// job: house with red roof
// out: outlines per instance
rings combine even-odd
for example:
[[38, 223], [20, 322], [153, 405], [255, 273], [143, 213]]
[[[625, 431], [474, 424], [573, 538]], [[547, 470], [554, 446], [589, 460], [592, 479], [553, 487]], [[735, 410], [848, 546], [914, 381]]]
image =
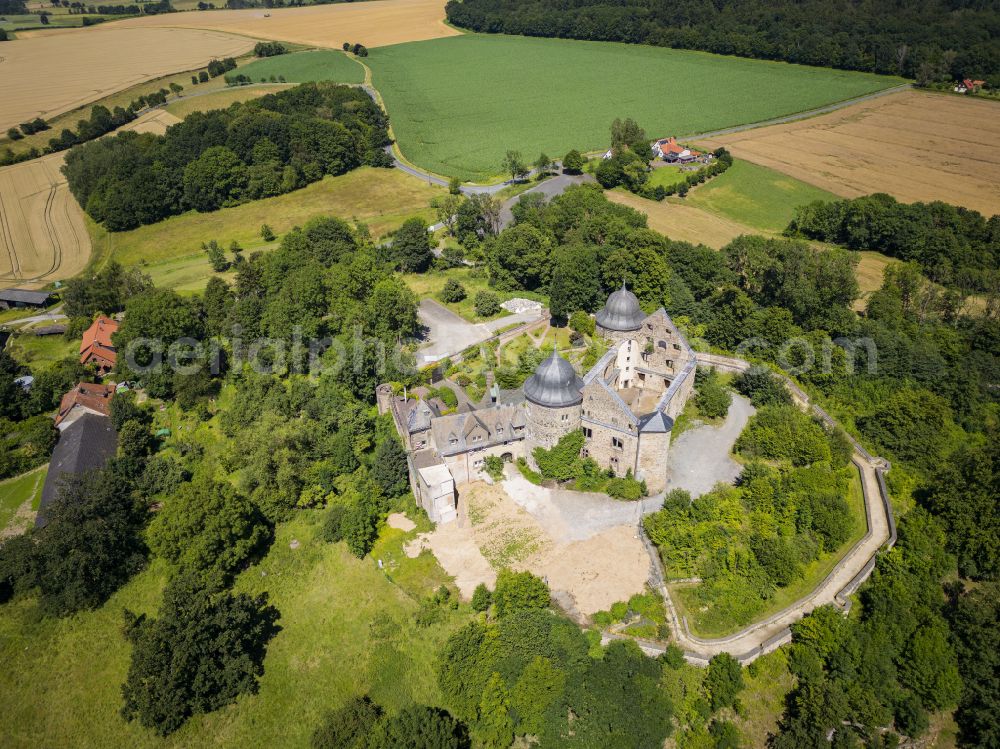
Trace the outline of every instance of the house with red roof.
[[982, 80], [975, 80], [966, 78], [956, 85], [954, 90], [959, 93], [978, 93], [986, 83]]
[[105, 384], [80, 382], [68, 392], [63, 395], [55, 420], [55, 426], [61, 430], [65, 429], [85, 414], [90, 414], [107, 417], [110, 415], [110, 403], [116, 391], [116, 387], [114, 383]]
[[689, 149], [682, 145], [678, 144], [675, 137], [671, 137], [658, 140], [653, 144], [653, 150], [657, 157], [672, 163], [689, 163], [701, 156], [701, 152]]
[[101, 316], [96, 319], [88, 329], [84, 332], [80, 348], [80, 364], [94, 364], [99, 374], [105, 374], [115, 367], [117, 356], [116, 349], [112, 341], [112, 335], [119, 329], [119, 323], [110, 317]]

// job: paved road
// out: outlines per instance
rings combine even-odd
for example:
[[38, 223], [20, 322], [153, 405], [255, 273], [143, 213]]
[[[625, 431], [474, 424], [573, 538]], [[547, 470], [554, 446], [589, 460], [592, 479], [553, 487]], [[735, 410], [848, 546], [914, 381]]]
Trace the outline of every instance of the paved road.
[[28, 317], [15, 319], [6, 324], [9, 326], [21, 326], [28, 325], [40, 322], [54, 322], [68, 319], [67, 315], [62, 313], [62, 305], [60, 305], [44, 313]]
[[418, 364], [428, 364], [456, 354], [473, 345], [491, 338], [501, 329], [517, 323], [533, 322], [541, 319], [541, 312], [527, 312], [510, 315], [482, 323], [471, 323], [432, 299], [422, 299], [418, 308], [418, 316], [421, 322], [427, 329], [426, 339], [429, 343], [418, 350]]

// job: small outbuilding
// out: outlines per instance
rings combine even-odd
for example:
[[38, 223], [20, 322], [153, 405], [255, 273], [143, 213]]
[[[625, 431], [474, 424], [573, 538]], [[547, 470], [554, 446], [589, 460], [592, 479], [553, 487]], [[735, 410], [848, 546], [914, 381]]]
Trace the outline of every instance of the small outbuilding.
[[51, 293], [42, 291], [36, 291], [14, 288], [7, 288], [5, 289], [0, 289], [0, 309], [4, 310], [8, 309], [30, 307], [44, 307], [51, 301]]

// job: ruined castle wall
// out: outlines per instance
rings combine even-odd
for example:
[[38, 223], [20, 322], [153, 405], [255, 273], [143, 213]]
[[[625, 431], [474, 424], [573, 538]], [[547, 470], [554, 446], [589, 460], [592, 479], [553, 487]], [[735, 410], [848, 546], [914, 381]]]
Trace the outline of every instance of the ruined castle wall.
[[639, 442], [636, 425], [625, 405], [595, 380], [588, 384], [583, 391], [582, 418], [581, 423], [585, 436], [584, 448], [588, 456], [592, 458], [603, 468], [612, 468], [617, 475], [624, 476], [629, 469], [635, 470]]

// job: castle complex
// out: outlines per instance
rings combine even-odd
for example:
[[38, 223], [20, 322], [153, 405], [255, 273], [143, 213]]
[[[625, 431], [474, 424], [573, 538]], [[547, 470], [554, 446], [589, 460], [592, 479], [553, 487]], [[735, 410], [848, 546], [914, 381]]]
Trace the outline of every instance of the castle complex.
[[519, 391], [496, 391], [483, 407], [464, 406], [456, 413], [441, 415], [440, 408], [421, 398], [394, 395], [391, 385], [380, 385], [377, 393], [380, 412], [391, 411], [408, 454], [413, 494], [434, 522], [448, 522], [457, 516], [456, 486], [481, 478], [486, 456], [495, 455], [510, 461], [524, 456], [532, 466], [534, 448], [552, 448], [565, 434], [581, 429], [585, 437], [582, 453], [621, 477], [631, 472], [636, 479], [645, 481], [651, 494], [664, 490], [667, 479], [667, 458], [674, 419], [683, 409], [693, 387], [696, 364], [693, 351], [662, 308], [645, 316], [635, 295], [624, 287], [612, 294], [596, 316], [596, 334], [607, 340], [611, 347], [583, 377], [556, 350], [538, 366]]

